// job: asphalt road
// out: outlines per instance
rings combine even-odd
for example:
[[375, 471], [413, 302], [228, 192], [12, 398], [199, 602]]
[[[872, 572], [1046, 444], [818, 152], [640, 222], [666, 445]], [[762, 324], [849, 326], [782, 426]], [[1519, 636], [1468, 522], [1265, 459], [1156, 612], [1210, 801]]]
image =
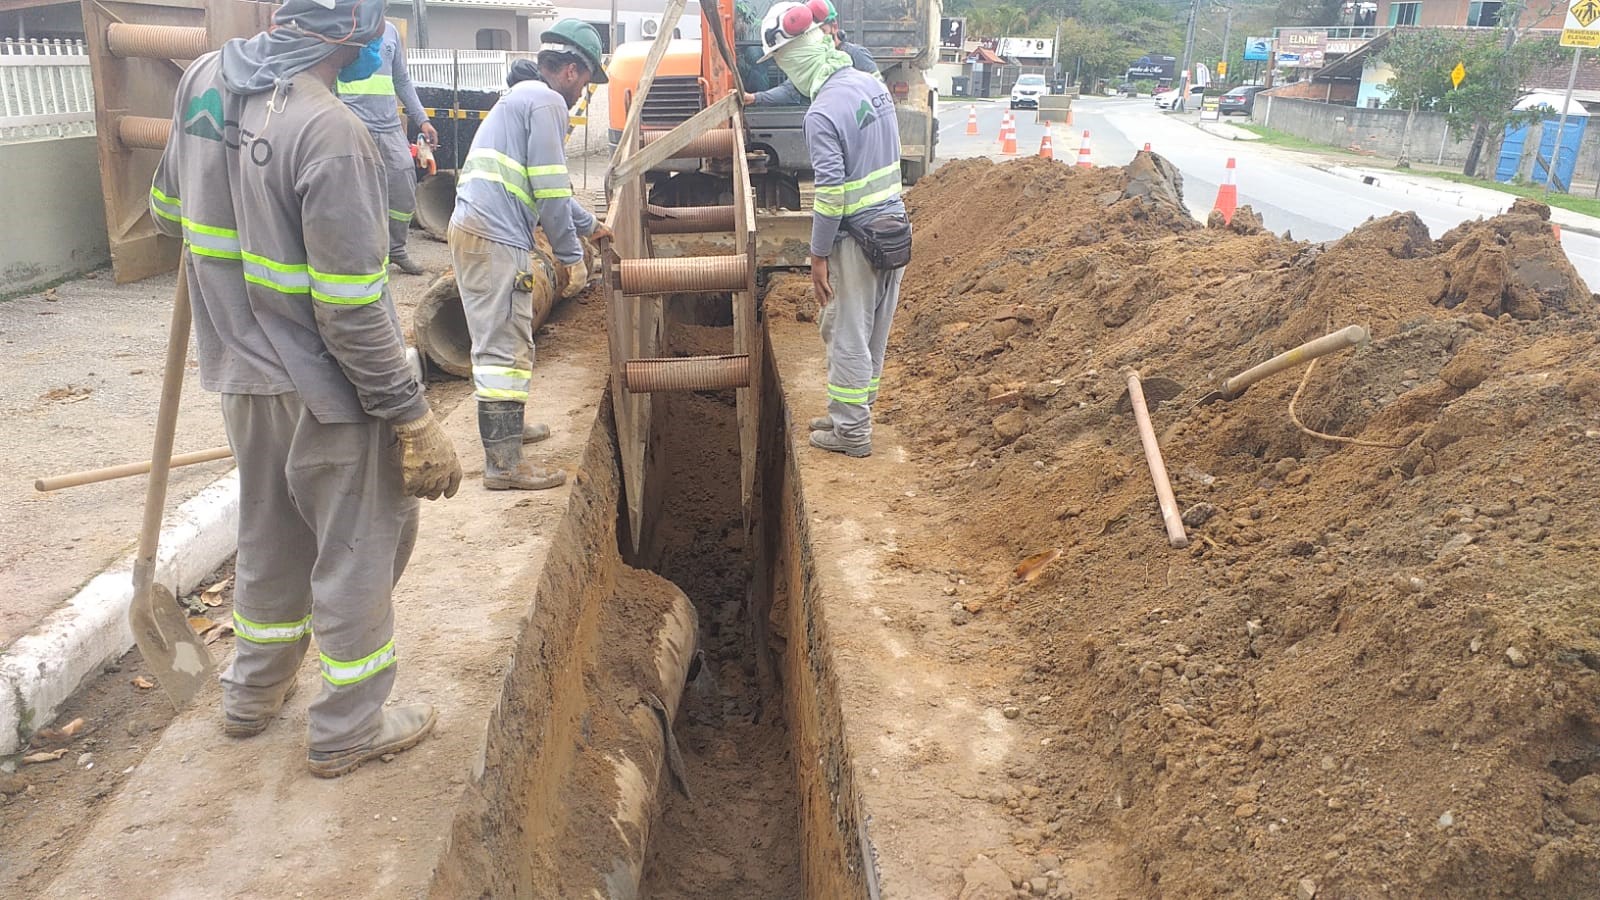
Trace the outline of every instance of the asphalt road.
[[[1097, 165], [1125, 165], [1144, 144], [1174, 163], [1183, 174], [1186, 205], [1202, 220], [1212, 207], [1228, 158], [1235, 158], [1239, 201], [1258, 210], [1268, 228], [1308, 241], [1333, 240], [1370, 218], [1402, 210], [1414, 210], [1436, 238], [1462, 222], [1487, 214], [1488, 207], [1508, 208], [1515, 197], [1477, 188], [1462, 189], [1473, 197], [1471, 206], [1458, 205], [1449, 192], [1408, 193], [1383, 185], [1367, 185], [1308, 164], [1306, 155], [1245, 141], [1232, 141], [1197, 129], [1194, 114], [1162, 113], [1150, 99], [1086, 98], [1074, 104], [1074, 125], [1055, 128], [1055, 159], [1074, 162], [1083, 131], [1090, 132], [1091, 161]], [[998, 135], [1007, 102], [962, 103], [954, 100], [941, 103], [939, 155], [945, 159], [981, 156], [1000, 158]], [[1600, 238], [1566, 230], [1562, 242], [1570, 260], [1589, 285], [1600, 285]], [[1037, 154], [1045, 129], [1031, 109], [1015, 111], [1019, 155]], [[977, 110], [979, 135], [966, 135], [969, 105]]]

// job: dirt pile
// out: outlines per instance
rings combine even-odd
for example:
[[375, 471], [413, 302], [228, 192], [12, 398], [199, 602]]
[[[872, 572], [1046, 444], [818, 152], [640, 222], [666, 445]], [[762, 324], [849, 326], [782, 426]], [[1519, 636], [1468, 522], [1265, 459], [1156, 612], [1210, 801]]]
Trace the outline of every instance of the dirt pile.
[[[1202, 228], [1181, 211], [1181, 189], [1162, 161], [1143, 154], [1127, 169], [1079, 169], [1039, 160], [952, 162], [909, 193], [917, 251], [906, 278], [880, 413], [908, 435], [946, 509], [945, 542], [904, 552], [992, 589], [969, 612], [1009, 618], [1034, 644], [1032, 683], [1018, 686], [1018, 713], [1040, 733], [1040, 797], [1004, 800], [1017, 817], [1019, 849], [1066, 858], [1112, 833], [1141, 895], [1172, 897], [1577, 897], [1600, 893], [1600, 601], [1591, 574], [1600, 564], [1600, 351], [1595, 304], [1548, 230], [1548, 209], [1530, 202], [1434, 239], [1409, 212], [1374, 220], [1324, 246], [1267, 234], [1244, 208], [1229, 229]], [[1143, 372], [1192, 546], [1169, 550], [1123, 391], [1122, 369]], [[1195, 406], [1222, 379], [1309, 339], [1352, 323], [1370, 328], [1371, 343], [1259, 383], [1235, 401]], [[1065, 552], [1029, 583], [1013, 576], [1018, 560], [1057, 547]], [[1308, 429], [1359, 440], [1357, 445], [1314, 437]]]

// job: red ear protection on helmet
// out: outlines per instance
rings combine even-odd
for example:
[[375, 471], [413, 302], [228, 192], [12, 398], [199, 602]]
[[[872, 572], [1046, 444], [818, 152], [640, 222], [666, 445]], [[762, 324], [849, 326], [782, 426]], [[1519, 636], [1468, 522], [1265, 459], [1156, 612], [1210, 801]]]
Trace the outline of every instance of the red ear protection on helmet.
[[815, 22], [820, 23], [825, 23], [831, 12], [828, 0], [807, 0], [809, 1], [805, 4], [810, 11]]
[[[783, 30], [788, 36], [793, 37], [800, 35], [818, 20], [813, 9], [805, 5], [798, 5], [784, 12], [781, 22]], [[822, 0], [814, 0], [814, 2], [822, 2]]]

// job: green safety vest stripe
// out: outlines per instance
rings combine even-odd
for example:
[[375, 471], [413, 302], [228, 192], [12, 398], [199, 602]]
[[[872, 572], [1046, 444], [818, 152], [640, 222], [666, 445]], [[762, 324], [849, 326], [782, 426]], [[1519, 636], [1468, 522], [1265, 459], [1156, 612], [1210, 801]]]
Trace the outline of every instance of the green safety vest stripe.
[[395, 221], [404, 222], [411, 222], [414, 216], [414, 213], [390, 209], [388, 213], [390, 219]]
[[483, 365], [476, 365], [471, 368], [475, 377], [481, 376], [501, 376], [526, 380], [531, 378], [531, 370], [525, 370], [512, 367]]
[[828, 384], [827, 391], [829, 398], [844, 403], [854, 405], [865, 405], [871, 392], [870, 388], [854, 389]]
[[384, 75], [374, 75], [359, 81], [351, 82], [339, 81], [337, 85], [339, 95], [361, 95], [394, 96], [395, 90], [392, 76]]
[[397, 656], [392, 639], [377, 651], [359, 660], [348, 662], [335, 660], [324, 653], [319, 653], [322, 677], [330, 683], [339, 686], [354, 684], [365, 680], [396, 664]]
[[295, 642], [311, 633], [311, 615], [297, 621], [285, 623], [258, 623], [245, 618], [235, 610], [233, 616], [235, 635], [253, 643], [262, 644]]
[[521, 401], [526, 402], [529, 398], [529, 390], [495, 389], [478, 387], [474, 393], [475, 398], [492, 401]]
[[813, 210], [822, 215], [832, 218], [843, 218], [902, 193], [900, 164], [896, 163], [875, 171], [862, 178], [836, 185], [816, 185]]
[[[380, 299], [387, 280], [388, 259], [377, 274], [346, 275], [319, 272], [306, 264], [285, 263], [242, 250], [238, 230], [204, 224], [181, 216], [176, 218], [182, 225], [186, 244], [192, 254], [213, 258], [240, 261], [245, 282], [287, 294], [309, 294], [317, 300], [340, 305], [365, 305]], [[157, 202], [170, 204], [172, 200], [152, 187], [152, 196]]]
[[510, 157], [497, 151], [479, 148], [470, 152], [461, 169], [458, 184], [479, 179], [498, 184], [538, 214], [537, 200], [573, 196], [566, 165], [523, 167]]

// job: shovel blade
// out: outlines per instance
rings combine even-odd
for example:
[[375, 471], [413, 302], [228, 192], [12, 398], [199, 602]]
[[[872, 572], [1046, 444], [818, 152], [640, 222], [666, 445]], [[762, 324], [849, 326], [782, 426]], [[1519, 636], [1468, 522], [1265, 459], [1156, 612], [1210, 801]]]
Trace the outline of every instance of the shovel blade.
[[128, 620], [138, 648], [174, 708], [180, 710], [213, 678], [214, 662], [201, 637], [194, 633], [171, 591], [161, 584], [152, 584], [147, 591], [136, 591], [129, 609]]

